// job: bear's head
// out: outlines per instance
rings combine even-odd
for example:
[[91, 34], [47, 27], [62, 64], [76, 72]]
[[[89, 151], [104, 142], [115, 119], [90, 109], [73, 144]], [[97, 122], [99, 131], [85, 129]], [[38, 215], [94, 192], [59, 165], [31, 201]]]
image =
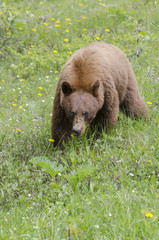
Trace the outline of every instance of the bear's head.
[[100, 83], [98, 79], [97, 81], [90, 86], [90, 90], [88, 91], [81, 89], [73, 89], [69, 83], [67, 82], [63, 82], [62, 85], [62, 95], [60, 104], [64, 110], [67, 117], [72, 125], [71, 133], [76, 136], [78, 137], [82, 136], [88, 126], [96, 116], [97, 112], [102, 108], [103, 102], [104, 100], [99, 99], [99, 91]]

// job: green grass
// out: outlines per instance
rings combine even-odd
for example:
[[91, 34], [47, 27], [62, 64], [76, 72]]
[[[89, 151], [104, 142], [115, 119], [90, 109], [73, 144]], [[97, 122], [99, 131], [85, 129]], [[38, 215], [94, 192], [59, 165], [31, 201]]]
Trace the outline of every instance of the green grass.
[[[125, 1], [96, 0], [36, 1], [18, 1], [4, 0], [0, 5], [0, 130], [0, 239], [4, 240], [13, 239], [57, 239], [114, 240], [157, 240], [159, 235], [159, 94], [159, 71], [158, 67], [159, 37], [159, 20], [158, 15], [159, 5], [158, 1], [140, 0]], [[86, 133], [81, 139], [74, 138], [66, 144], [65, 150], [54, 150], [49, 140], [53, 99], [55, 93], [59, 71], [73, 52], [93, 41], [104, 41], [118, 46], [126, 53], [132, 64], [138, 82], [139, 90], [146, 102], [152, 102], [149, 106], [151, 118], [150, 122], [138, 121], [125, 117], [121, 112], [117, 124], [110, 134], [103, 133], [101, 137], [97, 139], [92, 135]]]

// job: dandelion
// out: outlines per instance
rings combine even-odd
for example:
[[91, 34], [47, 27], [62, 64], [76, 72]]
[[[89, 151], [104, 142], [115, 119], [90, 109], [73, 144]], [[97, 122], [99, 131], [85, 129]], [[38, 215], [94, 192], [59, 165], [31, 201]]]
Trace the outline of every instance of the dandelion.
[[1, 10], [0, 15], [3, 15], [3, 12]]
[[23, 107], [21, 106], [19, 106], [19, 109], [23, 109]]
[[31, 43], [30, 47], [33, 48], [34, 47]]
[[68, 52], [68, 54], [72, 55], [72, 52]]
[[70, 18], [66, 18], [66, 21], [71, 21], [71, 19]]
[[81, 18], [83, 18], [85, 21], [86, 17], [85, 16]]
[[53, 139], [49, 139], [50, 142], [55, 142], [55, 140]]
[[103, 3], [102, 6], [106, 7], [105, 6], [107, 5]]
[[19, 30], [23, 30], [23, 28], [19, 27]]
[[52, 21], [56, 20], [54, 19], [56, 18], [51, 18]]
[[24, 79], [20, 79], [21, 82], [26, 81]]
[[152, 102], [147, 102], [148, 105], [152, 105]]
[[55, 79], [58, 80], [58, 78]]
[[57, 24], [54, 26], [57, 27], [57, 28], [61, 26]]
[[63, 40], [66, 42], [70, 41], [66, 38]]
[[81, 4], [80, 2], [79, 6], [83, 6], [82, 2]]
[[72, 138], [75, 137], [72, 133], [71, 136]]
[[42, 96], [42, 94], [40, 93], [38, 93], [38, 96]]
[[21, 132], [21, 130], [17, 128], [16, 130], [19, 132]]
[[145, 215], [147, 218], [153, 218], [153, 214], [149, 212], [146, 212]]
[[2, 80], [2, 83], [5, 83], [5, 80]]
[[16, 107], [16, 104], [11, 104], [15, 107]]
[[69, 33], [69, 30], [67, 29], [64, 31], [67, 33]]
[[86, 28], [83, 28], [83, 31], [86, 31]]
[[53, 54], [54, 52], [56, 55], [57, 51], [58, 50], [53, 50]]
[[3, 54], [1, 50], [0, 53], [1, 54]]
[[69, 22], [70, 25], [73, 25], [71, 24], [73, 23]]
[[106, 32], [110, 32], [110, 30], [109, 29], [105, 29]]
[[39, 89], [41, 90], [42, 88], [40, 85]]
[[142, 214], [143, 214], [148, 218], [153, 218], [153, 214], [149, 212], [142, 210]]
[[45, 21], [44, 24], [46, 27], [48, 25]]
[[14, 101], [17, 101], [17, 99], [14, 99]]
[[149, 163], [152, 161], [150, 160], [146, 161]]
[[37, 30], [34, 28], [31, 30], [34, 32]]
[[40, 5], [44, 4], [42, 3], [44, 2], [40, 1]]
[[56, 70], [55, 73], [59, 73], [60, 72]]
[[43, 26], [44, 25], [40, 25], [41, 29]]
[[96, 39], [99, 40], [100, 40], [100, 37], [97, 36]]
[[60, 23], [60, 20], [57, 20], [56, 23]]

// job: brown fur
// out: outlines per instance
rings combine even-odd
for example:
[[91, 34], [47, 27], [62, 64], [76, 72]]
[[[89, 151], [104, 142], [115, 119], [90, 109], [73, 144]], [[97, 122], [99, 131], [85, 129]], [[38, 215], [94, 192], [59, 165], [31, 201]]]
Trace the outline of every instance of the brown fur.
[[147, 118], [148, 114], [148, 110], [138, 91], [136, 80], [130, 63], [123, 52], [118, 47], [103, 43], [93, 43], [77, 51], [76, 51], [66, 63], [61, 71], [59, 80], [56, 91], [54, 102], [52, 121], [51, 133], [56, 145], [71, 135], [71, 131], [75, 132], [78, 136], [82, 135], [87, 125], [92, 125], [90, 127], [99, 126], [99, 129], [110, 128], [116, 124], [118, 116], [119, 107], [129, 116], [131, 115], [137, 118], [142, 116]]

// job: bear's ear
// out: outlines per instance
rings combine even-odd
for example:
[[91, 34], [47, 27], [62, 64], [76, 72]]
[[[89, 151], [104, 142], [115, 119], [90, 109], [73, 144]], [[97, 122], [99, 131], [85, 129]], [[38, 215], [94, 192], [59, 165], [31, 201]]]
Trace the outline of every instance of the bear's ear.
[[97, 97], [98, 95], [98, 90], [100, 85], [100, 81], [98, 79], [91, 87], [91, 91], [93, 95], [93, 96]]
[[62, 90], [65, 96], [66, 95], [70, 95], [72, 93], [72, 89], [69, 83], [67, 82], [63, 82], [62, 85]]

